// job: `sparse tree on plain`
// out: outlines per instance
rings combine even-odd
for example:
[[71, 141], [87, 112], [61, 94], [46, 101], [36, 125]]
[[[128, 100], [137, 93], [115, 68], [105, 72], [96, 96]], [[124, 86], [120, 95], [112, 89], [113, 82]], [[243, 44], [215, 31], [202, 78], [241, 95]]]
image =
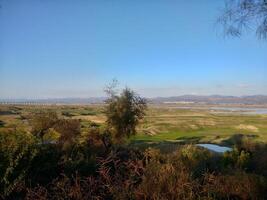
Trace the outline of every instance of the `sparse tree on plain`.
[[[145, 112], [147, 105], [146, 99], [143, 98], [138, 95], [132, 90], [128, 88], [123, 89], [123, 90], [119, 96], [111, 86], [106, 93], [110, 95], [106, 102], [107, 103], [106, 110], [107, 121], [106, 121], [108, 129], [111, 133], [113, 138], [118, 142], [123, 141], [124, 138], [136, 134], [136, 128], [140, 121], [145, 116]], [[114, 87], [114, 82], [113, 85]]]

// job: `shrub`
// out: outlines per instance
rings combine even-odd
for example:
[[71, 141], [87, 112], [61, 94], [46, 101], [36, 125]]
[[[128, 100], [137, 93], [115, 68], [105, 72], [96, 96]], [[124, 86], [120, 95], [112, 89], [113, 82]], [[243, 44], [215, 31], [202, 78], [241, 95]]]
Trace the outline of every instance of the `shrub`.
[[4, 127], [5, 123], [4, 121], [0, 120], [0, 127]]
[[214, 199], [266, 199], [267, 184], [266, 180], [262, 177], [252, 174], [248, 174], [241, 171], [232, 171], [231, 174], [218, 175], [210, 174], [206, 174], [203, 186], [203, 190], [206, 194]]
[[37, 153], [36, 142], [34, 138], [29, 133], [23, 132], [14, 132], [10, 133], [0, 133], [0, 175], [1, 179], [0, 184], [0, 196], [3, 198], [7, 196], [12, 193], [21, 182], [27, 173], [30, 167], [31, 162]]
[[38, 151], [36, 155], [33, 159], [30, 165], [26, 178], [27, 182], [26, 181], [27, 186], [32, 185], [30, 186], [35, 186], [39, 184], [41, 185], [45, 185], [49, 183], [54, 179], [57, 178], [58, 175], [63, 172], [62, 167], [60, 164], [63, 154], [59, 148], [54, 144], [38, 144]]
[[193, 176], [197, 177], [202, 175], [204, 173], [209, 169], [214, 170], [216, 165], [215, 165], [214, 161], [216, 161], [216, 156], [206, 149], [200, 148], [196, 146], [192, 145], [186, 145], [177, 152], [175, 153], [176, 157], [172, 156], [172, 160], [178, 164], [183, 165], [187, 170], [191, 172]]
[[52, 143], [58, 141], [60, 137], [60, 133], [57, 132], [54, 128], [50, 128], [50, 130], [49, 128], [45, 134], [44, 133], [43, 139], [45, 142]]
[[81, 129], [80, 121], [75, 119], [59, 119], [53, 126], [55, 130], [59, 133], [60, 133], [59, 142], [62, 146], [64, 150], [65, 149], [74, 144], [77, 138], [80, 134], [80, 127]]
[[223, 156], [222, 162], [224, 167], [229, 167], [243, 169], [248, 169], [251, 163], [251, 155], [250, 153], [245, 151], [246, 150], [239, 150], [236, 148], [235, 148], [231, 151], [225, 152]]
[[57, 114], [54, 112], [48, 111], [46, 112], [39, 112], [34, 114], [31, 120], [32, 129], [32, 133], [40, 138], [42, 141], [43, 143], [43, 137], [51, 127], [52, 129], [58, 121], [59, 120]]
[[70, 117], [75, 116], [75, 114], [70, 113], [72, 112], [63, 111], [62, 114], [63, 116]]

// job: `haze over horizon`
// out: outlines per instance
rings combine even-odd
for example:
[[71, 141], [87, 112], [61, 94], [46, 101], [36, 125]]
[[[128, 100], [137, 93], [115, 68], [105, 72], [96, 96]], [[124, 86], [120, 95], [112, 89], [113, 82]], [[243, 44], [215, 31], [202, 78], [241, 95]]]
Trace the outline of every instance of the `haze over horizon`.
[[30, 99], [59, 98], [75, 98], [100, 97], [105, 96], [103, 89], [113, 78], [118, 79], [121, 87], [128, 86], [136, 91], [141, 95], [147, 97], [166, 97], [190, 94], [197, 95], [230, 95], [234, 96], [253, 95], [267, 95], [267, 42], [256, 38], [254, 34], [248, 33], [239, 38], [224, 37], [220, 34], [219, 27], [215, 26], [216, 18], [220, 15], [220, 10], [223, 6], [223, 1], [206, 0], [202, 1], [192, 0], [172, 0], [168, 1], [154, 0], [143, 1], [139, 0], [133, 1], [118, 0], [114, 1], [99, 0], [83, 1], [57, 0], [51, 1], [28, 0], [24, 1], [1, 1], [0, 18], [0, 99], [10, 98], [14, 99], [26, 98]]
[[[96, 102], [100, 102], [106, 100], [104, 99], [109, 98], [106, 96], [90, 96], [86, 97], [55, 97], [33, 98], [35, 97], [28, 98], [30, 97], [24, 98], [0, 98], [0, 100], [3, 104], [3, 102], [24, 101], [38, 101], [36, 102], [43, 101], [58, 101], [56, 100], [62, 101], [66, 100], [68, 102], [79, 100], [91, 100]], [[244, 98], [251, 97], [251, 98], [255, 97], [255, 99], [260, 98], [260, 97], [267, 98], [267, 95], [257, 94], [259, 95], [243, 95], [239, 96], [231, 95], [219, 95], [215, 94], [207, 95], [201, 95], [187, 94], [183, 94], [185, 95], [167, 96], [157, 96], [151, 97], [143, 96], [144, 98], [156, 100], [158, 99], [162, 99], [183, 98], [191, 98], [189, 97], [196, 98], [200, 97], [213, 98], [220, 97], [223, 98], [221, 99], [230, 97], [237, 98]], [[190, 100], [185, 100], [188, 102], [190, 102]], [[178, 101], [183, 101], [179, 99]]]

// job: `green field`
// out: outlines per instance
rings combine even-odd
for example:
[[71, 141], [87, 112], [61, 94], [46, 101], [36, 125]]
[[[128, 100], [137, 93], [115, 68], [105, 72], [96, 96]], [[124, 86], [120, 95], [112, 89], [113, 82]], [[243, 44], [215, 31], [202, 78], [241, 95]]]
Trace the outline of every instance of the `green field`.
[[[240, 134], [246, 135], [253, 140], [267, 142], [267, 115], [253, 114], [243, 114], [239, 112], [212, 112], [209, 110], [209, 106], [205, 106], [201, 109], [195, 107], [183, 109], [174, 106], [154, 105], [150, 105], [145, 118], [139, 126], [137, 135], [129, 139], [129, 142], [134, 145], [139, 145], [188, 143], [198, 143], [202, 142], [223, 144], [227, 142], [233, 135]], [[40, 110], [51, 110], [55, 111], [66, 118], [80, 119], [82, 126], [82, 132], [86, 133], [87, 128], [93, 123], [101, 125], [105, 122], [104, 108], [103, 105], [77, 106], [65, 106], [61, 105], [55, 106], [42, 106], [38, 105], [32, 106], [24, 106], [0, 105], [0, 130], [23, 129], [30, 132], [30, 128], [28, 120], [32, 114]]]
[[192, 140], [197, 139], [201, 141], [220, 143], [223, 140], [228, 138], [234, 134], [245, 134], [255, 138], [256, 140], [267, 141], [267, 115], [250, 115], [238, 113], [232, 113], [228, 112], [222, 113], [213, 113], [205, 109], [201, 110], [197, 109], [186, 109], [164, 108], [154, 108], [149, 109], [148, 114], [140, 128], [140, 133], [133, 140], [165, 141], [188, 140]]

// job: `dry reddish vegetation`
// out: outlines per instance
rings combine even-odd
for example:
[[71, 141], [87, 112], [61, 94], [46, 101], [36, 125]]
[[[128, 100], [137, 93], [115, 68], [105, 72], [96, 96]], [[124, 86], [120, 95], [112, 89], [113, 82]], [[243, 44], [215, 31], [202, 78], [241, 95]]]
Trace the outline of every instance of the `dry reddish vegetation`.
[[[92, 135], [89, 142], [66, 149], [54, 144], [44, 146], [32, 145], [33, 140], [29, 143], [29, 137], [21, 140], [24, 136], [20, 134], [14, 134], [16, 138], [1, 134], [1, 158], [5, 158], [6, 164], [13, 158], [16, 164], [13, 169], [9, 168], [10, 173], [0, 184], [9, 190], [3, 191], [2, 197], [12, 199], [38, 199], [42, 200], [49, 199], [266, 199], [267, 195], [267, 172], [266, 157], [267, 149], [266, 145], [250, 143], [240, 141], [233, 151], [222, 155], [218, 155], [192, 145], [181, 146], [177, 151], [167, 154], [162, 154], [160, 150], [149, 148], [143, 151], [126, 147], [113, 146], [107, 152], [99, 137]], [[12, 179], [16, 174], [23, 174], [22, 179]], [[8, 152], [13, 155], [7, 159], [2, 152]], [[28, 171], [23, 171], [20, 166], [28, 167]], [[21, 141], [18, 145], [14, 143], [17, 139]], [[23, 147], [23, 154], [18, 153]], [[5, 165], [0, 165], [2, 171]], [[30, 154], [35, 151], [35, 155]]]
[[98, 167], [95, 175], [84, 177], [77, 174], [70, 177], [63, 175], [53, 181], [47, 186], [39, 186], [27, 189], [26, 199], [265, 199], [267, 186], [265, 175], [261, 174], [254, 169], [243, 168], [233, 163], [234, 167], [224, 163], [228, 156], [219, 157], [207, 151], [191, 146], [185, 146], [172, 154], [166, 155], [161, 154], [158, 150], [152, 149], [148, 149], [142, 153], [138, 151], [121, 148], [111, 152], [106, 156], [98, 159], [97, 163]]

